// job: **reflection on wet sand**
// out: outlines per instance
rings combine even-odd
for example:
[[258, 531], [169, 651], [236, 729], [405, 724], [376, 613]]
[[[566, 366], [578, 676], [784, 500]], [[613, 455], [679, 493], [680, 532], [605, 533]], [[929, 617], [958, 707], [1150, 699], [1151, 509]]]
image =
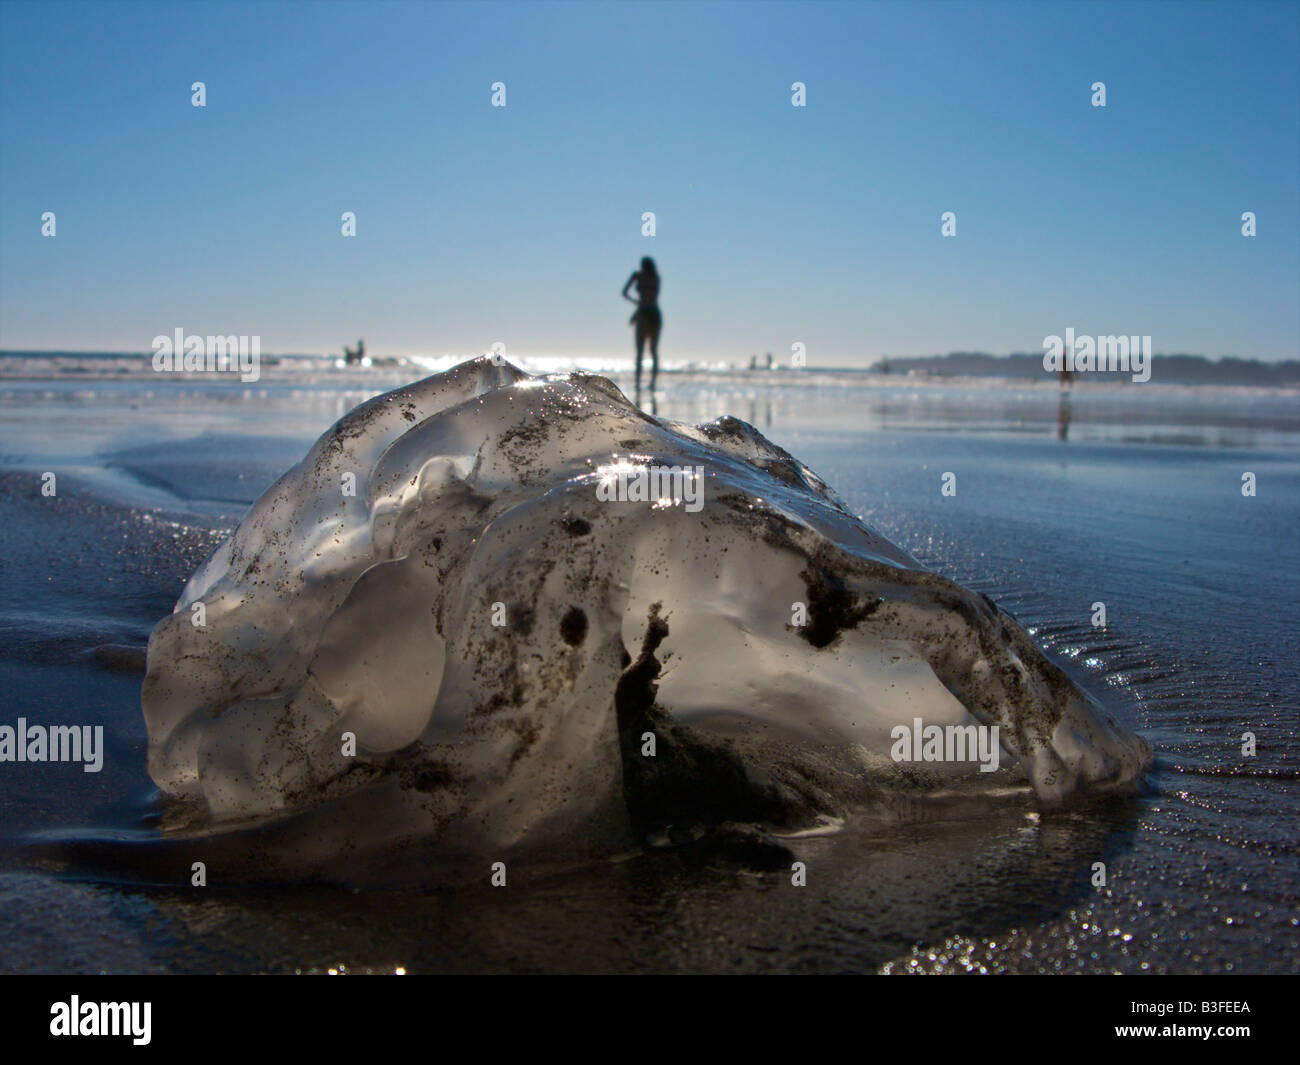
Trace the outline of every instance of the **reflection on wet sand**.
[[[915, 944], [933, 949], [958, 941], [977, 944], [974, 967], [1032, 969], [1037, 963], [1004, 943], [1044, 923], [1088, 953], [1099, 949], [1088, 929], [1103, 926], [1116, 937], [1101, 949], [1121, 947], [1115, 903], [1088, 882], [1089, 862], [1121, 867], [1138, 825], [1139, 803], [1132, 799], [1109, 799], [1102, 808], [1039, 814], [1025, 797], [957, 819], [951, 809], [900, 828], [851, 822], [837, 835], [795, 841], [810, 874], [805, 888], [793, 888], [789, 871], [743, 872], [689, 850], [648, 854], [545, 876], [521, 864], [510, 869], [507, 889], [490, 887], [486, 866], [481, 884], [448, 891], [352, 891], [321, 886], [246, 887], [237, 891], [117, 888], [120, 931], [105, 914], [70, 967], [97, 967], [101, 934], [127, 933], [143, 918], [154, 930], [135, 965], [177, 971], [365, 972], [638, 971], [866, 971], [907, 966]], [[90, 907], [92, 886], [72, 885]], [[973, 962], [965, 957], [947, 968], [965, 972]]]

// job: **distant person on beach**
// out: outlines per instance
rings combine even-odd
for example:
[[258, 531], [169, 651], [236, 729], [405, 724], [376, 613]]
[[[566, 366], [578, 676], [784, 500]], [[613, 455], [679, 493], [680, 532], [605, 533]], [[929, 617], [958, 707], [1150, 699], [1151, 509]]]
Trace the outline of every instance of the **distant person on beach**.
[[361, 364], [364, 356], [364, 341], [359, 338], [356, 350], [350, 348], [345, 345], [345, 365]]
[[[652, 363], [650, 390], [654, 390], [659, 367], [657, 346], [662, 324], [662, 317], [657, 301], [660, 288], [660, 279], [652, 258], [646, 256], [641, 260], [640, 269], [632, 274], [622, 290], [623, 297], [638, 305], [628, 323], [635, 326], [636, 360], [636, 389], [639, 394], [643, 354], [646, 341], [650, 344]], [[635, 299], [627, 293], [632, 286], [636, 287], [639, 296]]]

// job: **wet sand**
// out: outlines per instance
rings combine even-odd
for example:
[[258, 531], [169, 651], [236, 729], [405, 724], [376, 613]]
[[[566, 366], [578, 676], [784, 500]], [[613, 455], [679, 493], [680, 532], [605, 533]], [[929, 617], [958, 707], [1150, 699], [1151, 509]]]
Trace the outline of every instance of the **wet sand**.
[[[656, 853], [540, 876], [512, 869], [511, 885], [421, 894], [290, 885], [253, 889], [130, 886], [113, 876], [112, 837], [151, 832], [156, 817], [139, 702], [139, 650], [194, 568], [243, 511], [339, 414], [394, 383], [384, 377], [267, 381], [255, 386], [91, 380], [4, 381], [0, 386], [1, 722], [102, 723], [107, 753], [102, 773], [59, 764], [0, 765], [0, 816], [7, 834], [104, 835], [104, 869], [72, 880], [10, 848], [0, 869], [0, 971], [39, 971], [457, 971], [1294, 971], [1300, 947], [1296, 900], [1300, 812], [1300, 620], [1300, 429], [1295, 396], [1226, 389], [1075, 389], [1063, 405], [1057, 390], [982, 382], [793, 382], [778, 375], [666, 375], [657, 413], [694, 422], [729, 413], [748, 420], [823, 476], [865, 519], [929, 566], [998, 601], [1118, 717], [1154, 743], [1158, 758], [1141, 795], [1041, 814], [1026, 795], [994, 805], [938, 804], [928, 815], [892, 826], [849, 823], [840, 834], [809, 841], [809, 886], [793, 890], [788, 875], [741, 871], [688, 852]], [[40, 496], [40, 473], [58, 474], [57, 498]], [[1256, 473], [1258, 496], [1241, 497], [1241, 472]], [[1090, 625], [1092, 603], [1106, 603], [1108, 628]], [[940, 496], [941, 473], [957, 474], [957, 496]], [[1257, 735], [1258, 755], [1241, 757], [1242, 732]], [[1096, 861], [1107, 864], [1106, 888], [1090, 883]]]

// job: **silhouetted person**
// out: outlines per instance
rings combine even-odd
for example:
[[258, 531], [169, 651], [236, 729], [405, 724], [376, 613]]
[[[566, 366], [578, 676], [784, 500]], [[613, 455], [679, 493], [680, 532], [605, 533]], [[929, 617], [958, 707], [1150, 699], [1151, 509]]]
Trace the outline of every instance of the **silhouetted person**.
[[1057, 420], [1058, 440], [1064, 442], [1068, 440], [1068, 434], [1071, 417], [1070, 401], [1068, 393], [1063, 388], [1059, 394], [1058, 415]]
[[[639, 394], [642, 361], [645, 344], [649, 340], [652, 359], [650, 390], [654, 391], [658, 370], [658, 357], [657, 346], [662, 324], [662, 316], [657, 302], [660, 288], [660, 280], [653, 259], [645, 256], [641, 261], [639, 271], [633, 273], [622, 290], [623, 297], [638, 305], [628, 323], [635, 326], [636, 360], [636, 389]], [[639, 296], [635, 299], [628, 295], [628, 291], [635, 284]]]
[[364, 341], [359, 339], [356, 350], [350, 348], [345, 345], [345, 365], [360, 364], [364, 356]]

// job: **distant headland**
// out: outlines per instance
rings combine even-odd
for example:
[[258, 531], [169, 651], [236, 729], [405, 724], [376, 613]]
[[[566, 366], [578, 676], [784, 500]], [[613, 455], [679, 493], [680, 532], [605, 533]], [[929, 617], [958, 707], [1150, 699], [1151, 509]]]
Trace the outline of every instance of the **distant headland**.
[[[1300, 360], [1288, 360], [1271, 363], [1225, 356], [1219, 360], [1191, 354], [1154, 354], [1151, 359], [1151, 382], [1175, 384], [1233, 385], [1263, 387], [1300, 387]], [[882, 358], [868, 368], [874, 372], [905, 374], [914, 373], [927, 376], [993, 377], [1035, 380], [1051, 380], [1056, 376], [1043, 368], [1043, 354], [1016, 353], [1002, 357], [980, 352], [954, 352], [946, 355]], [[1129, 382], [1127, 374], [1106, 375], [1116, 381]]]

